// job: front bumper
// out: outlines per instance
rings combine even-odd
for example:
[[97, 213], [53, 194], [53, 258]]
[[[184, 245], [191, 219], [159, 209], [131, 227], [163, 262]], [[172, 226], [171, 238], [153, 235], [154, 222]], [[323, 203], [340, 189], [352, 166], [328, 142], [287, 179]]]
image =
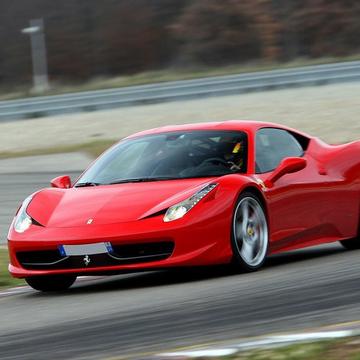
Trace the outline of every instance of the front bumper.
[[[228, 263], [232, 255], [230, 241], [230, 217], [223, 214], [217, 216], [196, 221], [196, 211], [192, 216], [168, 223], [164, 223], [161, 216], [151, 218], [128, 223], [84, 226], [73, 228], [48, 228], [32, 225], [30, 229], [22, 235], [10, 230], [8, 244], [10, 256], [9, 272], [15, 277], [21, 278], [41, 275], [58, 274], [72, 274], [85, 275], [128, 272], [185, 266], [197, 266]], [[91, 244], [99, 242], [110, 242], [114, 248], [128, 246], [167, 243], [173, 244], [173, 248], [162, 256], [151, 258], [135, 259], [125, 259], [110, 261], [103, 257], [90, 257], [90, 263], [86, 264], [83, 257], [73, 257], [63, 261], [52, 267], [30, 266], [26, 265], [26, 258], [20, 254], [43, 251], [55, 253], [60, 245], [70, 245]]]

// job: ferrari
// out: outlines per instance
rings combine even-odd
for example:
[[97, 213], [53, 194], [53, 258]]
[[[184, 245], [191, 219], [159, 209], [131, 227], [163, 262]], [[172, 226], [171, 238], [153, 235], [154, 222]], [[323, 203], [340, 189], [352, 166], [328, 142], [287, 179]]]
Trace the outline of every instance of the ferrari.
[[78, 276], [115, 274], [151, 270], [233, 263], [241, 271], [255, 271], [262, 266], [269, 255], [300, 248], [338, 241], [347, 249], [360, 249], [360, 141], [330, 146], [319, 139], [287, 127], [271, 123], [248, 121], [225, 121], [158, 128], [134, 134], [122, 140], [105, 152], [74, 182], [66, 175], [51, 180], [51, 187], [38, 191], [25, 199], [15, 215], [8, 234], [8, 246], [10, 257], [9, 270], [13, 277], [24, 278], [31, 287], [40, 291], [62, 291], [68, 289]]

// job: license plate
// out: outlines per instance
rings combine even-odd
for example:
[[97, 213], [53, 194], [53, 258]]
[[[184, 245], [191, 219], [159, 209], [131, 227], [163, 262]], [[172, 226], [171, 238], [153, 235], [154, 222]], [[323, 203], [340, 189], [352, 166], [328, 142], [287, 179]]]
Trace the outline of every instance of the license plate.
[[111, 243], [107, 242], [105, 243], [82, 244], [80, 245], [61, 245], [59, 246], [59, 250], [62, 256], [76, 256], [91, 255], [108, 253], [112, 252], [112, 248]]

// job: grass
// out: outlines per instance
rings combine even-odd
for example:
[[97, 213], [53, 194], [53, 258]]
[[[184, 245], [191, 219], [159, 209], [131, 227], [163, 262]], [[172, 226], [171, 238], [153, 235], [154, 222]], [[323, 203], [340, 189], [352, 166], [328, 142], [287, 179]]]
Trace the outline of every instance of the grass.
[[[227, 360], [236, 360], [240, 359], [249, 360], [320, 360], [325, 358], [325, 354], [327, 354], [329, 349], [330, 343], [324, 342], [314, 342], [316, 343], [301, 344], [297, 344], [273, 349], [269, 349], [257, 350], [243, 353], [236, 355], [232, 357], [228, 357]], [[326, 360], [330, 360], [329, 358]]]
[[22, 151], [6, 152], [0, 152], [0, 159], [22, 157], [40, 155], [45, 155], [62, 153], [77, 152], [83, 152], [89, 155], [90, 157], [95, 158], [119, 140], [109, 140], [105, 139], [103, 140], [97, 140], [80, 144], [67, 145], [63, 145], [46, 148], [33, 149], [29, 150]]
[[223, 358], [229, 360], [308, 360], [320, 360], [324, 359], [331, 360], [360, 360], [360, 337], [349, 337], [340, 339], [334, 340], [305, 343], [270, 349], [257, 350], [236, 355], [231, 357]]
[[202, 357], [201, 360], [324, 360], [360, 360], [360, 336], [357, 337], [349, 337], [340, 339], [305, 343], [299, 343], [291, 345], [272, 348], [254, 350], [242, 351], [234, 355], [219, 357]]
[[[261, 71], [292, 68], [302, 66], [315, 65], [345, 61], [349, 61], [360, 60], [360, 54], [338, 58], [332, 57], [328, 57], [316, 59], [298, 59], [290, 62], [284, 63], [254, 62], [250, 64], [238, 64], [229, 66], [217, 67], [199, 67], [177, 68], [171, 68], [153, 71], [148, 71], [131, 75], [127, 75], [108, 78], [95, 78], [87, 82], [75, 84], [52, 83], [52, 89], [42, 95], [51, 95], [64, 94], [74, 92], [91, 91], [96, 90], [148, 84], [162, 82], [193, 79], [214, 76], [228, 75]], [[8, 100], [39, 95], [31, 92], [30, 85], [26, 87], [14, 87], [11, 89], [7, 88], [0, 88], [0, 100]]]
[[24, 280], [20, 279], [16, 279], [12, 277], [11, 276], [8, 271], [8, 264], [9, 262], [8, 253], [7, 249], [0, 248], [0, 289], [18, 286], [20, 285], [24, 285]]

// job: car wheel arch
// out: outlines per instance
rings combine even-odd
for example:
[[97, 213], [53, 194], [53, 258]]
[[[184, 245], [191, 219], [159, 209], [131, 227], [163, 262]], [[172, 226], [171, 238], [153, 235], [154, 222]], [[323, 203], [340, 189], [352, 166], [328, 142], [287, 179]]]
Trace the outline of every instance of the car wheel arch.
[[255, 186], [250, 186], [252, 185], [242, 188], [241, 191], [237, 194], [236, 201], [237, 203], [237, 201], [243, 193], [250, 193], [255, 196], [259, 199], [264, 210], [268, 221], [269, 223], [268, 209], [265, 197], [263, 193], [260, 189]]

